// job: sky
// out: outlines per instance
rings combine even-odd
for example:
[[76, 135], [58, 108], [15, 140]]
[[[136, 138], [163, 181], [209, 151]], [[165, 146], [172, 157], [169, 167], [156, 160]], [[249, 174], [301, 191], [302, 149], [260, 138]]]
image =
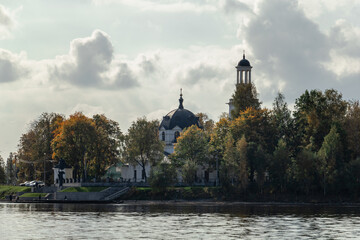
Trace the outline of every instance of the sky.
[[203, 112], [216, 121], [222, 113], [228, 111], [227, 103], [235, 89], [237, 63], [242, 59], [243, 49], [252, 66], [252, 80], [255, 84], [264, 107], [271, 108], [273, 100], [279, 91], [283, 93], [289, 106], [293, 107], [296, 99], [307, 89], [323, 90], [333, 88], [341, 92], [345, 100], [359, 100], [360, 85], [360, 0], [112, 0], [16, 0], [0, 0], [0, 154], [5, 160], [11, 152], [16, 152], [20, 137], [43, 112], [55, 112], [68, 116], [80, 110], [89, 117], [101, 112], [119, 123], [122, 132], [126, 132], [133, 121], [142, 116], [159, 120], [170, 111], [178, 107], [179, 91], [183, 89], [184, 107], [195, 113]]

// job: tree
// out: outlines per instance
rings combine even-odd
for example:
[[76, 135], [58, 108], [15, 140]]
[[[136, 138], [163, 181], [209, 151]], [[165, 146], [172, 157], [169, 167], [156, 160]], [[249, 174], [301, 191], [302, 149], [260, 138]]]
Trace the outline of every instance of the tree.
[[286, 186], [287, 181], [288, 177], [288, 170], [291, 164], [290, 153], [288, 149], [284, 140], [280, 139], [276, 148], [273, 154], [271, 164], [270, 162], [269, 174], [273, 185], [282, 192], [283, 192]]
[[176, 170], [174, 166], [168, 163], [161, 163], [151, 168], [151, 171], [149, 181], [151, 187], [160, 190], [164, 190], [168, 187], [171, 186], [176, 183], [177, 179], [177, 177]]
[[224, 156], [224, 161], [221, 169], [222, 171], [222, 182], [226, 184], [229, 180], [233, 186], [234, 185], [238, 186], [241, 190], [245, 190], [248, 183], [247, 159], [247, 144], [246, 140], [244, 136], [235, 144], [234, 140], [229, 133], [226, 140], [226, 146]]
[[133, 122], [128, 131], [128, 133], [125, 137], [125, 146], [124, 159], [125, 161], [134, 165], [139, 165], [142, 169], [142, 173], [146, 183], [147, 181], [147, 177], [145, 169], [147, 162], [152, 166], [155, 166], [160, 163], [163, 158], [164, 146], [162, 142], [159, 138], [158, 127], [160, 122], [156, 121], [147, 121], [146, 117], [138, 118], [136, 122]]
[[350, 151], [350, 156], [352, 160], [356, 160], [356, 159], [360, 158], [360, 108], [359, 101], [355, 101], [349, 103], [348, 109], [346, 114], [344, 127], [347, 135], [346, 140], [347, 138], [348, 148]]
[[97, 114], [93, 116], [93, 120], [95, 124], [96, 138], [94, 142], [94, 147], [89, 167], [89, 173], [93, 176], [98, 179], [103, 176], [107, 167], [112, 165], [119, 161], [120, 149], [121, 141], [123, 140], [123, 136], [118, 125], [118, 123], [110, 119], [106, 118], [106, 116]]
[[292, 161], [291, 166], [290, 174], [292, 178], [294, 187], [296, 190], [300, 190], [308, 195], [315, 185], [315, 182], [317, 179], [318, 174], [316, 166], [317, 159], [316, 154], [309, 149], [304, 148], [297, 154], [295, 159]]
[[253, 142], [257, 144], [262, 146], [268, 152], [272, 152], [276, 144], [274, 135], [274, 128], [271, 123], [268, 109], [255, 109], [251, 107], [240, 113], [239, 117], [233, 120], [230, 125], [230, 131], [236, 142], [244, 135], [248, 143]]
[[193, 162], [198, 165], [203, 165], [207, 163], [208, 157], [208, 139], [204, 131], [199, 128], [195, 125], [192, 125], [184, 130], [180, 135], [177, 140], [174, 151], [174, 155], [177, 162], [181, 165], [187, 160]]
[[278, 92], [278, 94], [274, 101], [271, 116], [272, 125], [274, 126], [275, 130], [276, 140], [279, 141], [280, 139], [284, 139], [285, 143], [288, 144], [295, 145], [294, 140], [294, 124], [293, 120], [291, 116], [291, 112], [288, 108], [284, 95], [280, 92]]
[[322, 177], [323, 193], [325, 197], [326, 194], [326, 189], [327, 185], [333, 183], [338, 174], [337, 163], [342, 162], [343, 153], [342, 149], [342, 145], [339, 132], [334, 124], [331, 129], [328, 135], [325, 136], [324, 141], [318, 153], [319, 158], [319, 168], [318, 170]]
[[90, 160], [94, 157], [94, 152], [96, 141], [93, 141], [98, 137], [95, 124], [93, 120], [87, 117], [81, 112], [76, 112], [74, 115], [70, 115], [69, 119], [62, 121], [58, 128], [55, 131], [55, 136], [52, 141], [53, 157], [55, 159], [59, 159], [61, 158], [65, 160], [67, 164], [74, 167], [74, 175], [76, 179], [82, 177], [83, 181], [87, 181], [87, 173], [89, 169], [91, 162]]
[[192, 125], [184, 130], [180, 135], [177, 140], [172, 158], [175, 165], [182, 168], [183, 178], [187, 183], [192, 184], [195, 180], [196, 174], [196, 170], [199, 165], [205, 167], [209, 167], [208, 141], [206, 133], [195, 125]]
[[199, 117], [200, 127], [201, 125], [206, 133], [210, 133], [214, 127], [214, 121], [210, 119], [209, 118], [207, 114], [205, 113], [200, 113], [202, 112], [198, 113], [197, 112], [196, 116]]
[[19, 171], [19, 180], [22, 181], [37, 179], [45, 179], [46, 184], [52, 182], [53, 176], [52, 164], [49, 160], [53, 153], [51, 147], [51, 142], [54, 137], [54, 131], [58, 126], [59, 122], [63, 121], [63, 116], [55, 113], [43, 113], [39, 118], [31, 123], [30, 128], [27, 133], [23, 134], [20, 139], [20, 142], [18, 146], [18, 158], [19, 163], [18, 167]]
[[10, 152], [9, 156], [7, 159], [6, 168], [5, 166], [6, 183], [10, 185], [16, 184], [17, 179], [16, 176], [16, 172], [15, 163], [16, 159], [15, 157], [16, 155], [11, 152]]
[[330, 130], [331, 126], [335, 123], [341, 123], [344, 119], [347, 107], [347, 102], [342, 99], [342, 95], [333, 89], [325, 90], [325, 94], [318, 90], [307, 91], [297, 99], [296, 99], [294, 116], [298, 133], [299, 142], [301, 143], [299, 147], [305, 147], [309, 145], [311, 146], [313, 151], [318, 151], [322, 144], [324, 138]]
[[235, 92], [232, 97], [233, 97], [234, 110], [232, 111], [231, 115], [233, 119], [237, 118], [239, 116], [240, 112], [244, 111], [248, 108], [252, 108], [256, 110], [260, 110], [261, 103], [258, 98], [258, 94], [255, 85], [251, 83], [246, 84], [244, 83], [239, 83], [241, 84], [237, 84]]
[[0, 184], [5, 184], [6, 182], [5, 166], [5, 164], [3, 159], [0, 155]]

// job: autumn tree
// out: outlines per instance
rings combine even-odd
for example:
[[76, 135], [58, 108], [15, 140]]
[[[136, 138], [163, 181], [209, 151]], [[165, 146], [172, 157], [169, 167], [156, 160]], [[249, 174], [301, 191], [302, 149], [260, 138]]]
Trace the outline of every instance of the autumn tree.
[[234, 106], [234, 109], [231, 114], [233, 119], [237, 118], [239, 116], [240, 112], [244, 111], [248, 108], [252, 108], [256, 110], [260, 110], [261, 103], [258, 98], [258, 94], [255, 85], [251, 83], [241, 83], [236, 85], [236, 89], [235, 92], [232, 97]]
[[70, 115], [69, 119], [64, 120], [60, 125], [55, 131], [55, 136], [52, 141], [53, 157], [55, 159], [64, 159], [70, 166], [74, 167], [74, 177], [78, 178], [82, 177], [83, 181], [87, 181], [87, 175], [89, 168], [89, 164], [91, 164], [91, 160], [94, 156], [94, 151], [92, 150], [96, 148], [97, 133], [95, 124], [93, 120], [87, 117], [81, 112], [76, 112], [74, 115]]
[[128, 133], [125, 137], [125, 144], [124, 161], [131, 164], [135, 165], [139, 165], [142, 169], [142, 175], [147, 183], [146, 165], [155, 166], [161, 162], [163, 158], [164, 146], [162, 142], [159, 138], [158, 127], [160, 122], [156, 121], [148, 121], [145, 116], [141, 118], [138, 118], [136, 122], [133, 122], [128, 131]]
[[[209, 160], [208, 147], [208, 139], [204, 131], [199, 128], [195, 125], [192, 125], [184, 130], [180, 135], [177, 140], [177, 144], [175, 146], [173, 157], [175, 165], [182, 168], [183, 178], [188, 179], [192, 179], [191, 176], [195, 177], [197, 166], [202, 165], [200, 166], [209, 167], [208, 160]], [[189, 180], [188, 183], [192, 183], [192, 180]]]
[[244, 136], [235, 144], [234, 140], [230, 134], [227, 135], [224, 156], [224, 160], [221, 169], [222, 183], [225, 184], [230, 183], [238, 187], [242, 190], [246, 189], [248, 182], [247, 156], [247, 144], [246, 140]]
[[195, 115], [199, 118], [200, 126], [202, 126], [204, 131], [207, 133], [210, 133], [212, 130], [214, 126], [214, 121], [208, 117], [209, 116], [205, 113], [200, 113], [202, 112], [198, 113]]
[[59, 122], [63, 121], [63, 116], [55, 113], [43, 113], [39, 118], [31, 123], [28, 132], [22, 135], [18, 146], [19, 172], [19, 181], [33, 180], [34, 179], [43, 180], [45, 176], [45, 182], [48, 183], [52, 182], [53, 176], [52, 164], [49, 160], [51, 159], [52, 153], [51, 142], [54, 137], [54, 131], [57, 127]]
[[239, 117], [233, 120], [230, 125], [230, 131], [233, 136], [235, 141], [238, 141], [244, 135], [248, 143], [253, 142], [263, 147], [265, 151], [272, 152], [275, 146], [274, 128], [270, 120], [270, 112], [266, 109], [257, 109], [250, 107], [240, 113]]

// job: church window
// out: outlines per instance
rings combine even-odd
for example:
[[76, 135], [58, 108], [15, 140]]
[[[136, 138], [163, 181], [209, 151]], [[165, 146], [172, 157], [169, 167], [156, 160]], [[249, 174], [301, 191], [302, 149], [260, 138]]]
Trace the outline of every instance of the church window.
[[165, 132], [162, 132], [162, 141], [165, 141]]

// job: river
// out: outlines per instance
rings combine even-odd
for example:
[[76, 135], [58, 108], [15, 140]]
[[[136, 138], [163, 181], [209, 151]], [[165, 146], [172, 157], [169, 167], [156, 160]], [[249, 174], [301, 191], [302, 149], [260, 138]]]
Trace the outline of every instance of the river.
[[0, 239], [137, 239], [272, 239], [360, 239], [360, 206], [307, 205], [239, 204], [195, 202], [173, 203], [130, 202], [121, 204], [76, 204], [18, 203], [0, 203]]

